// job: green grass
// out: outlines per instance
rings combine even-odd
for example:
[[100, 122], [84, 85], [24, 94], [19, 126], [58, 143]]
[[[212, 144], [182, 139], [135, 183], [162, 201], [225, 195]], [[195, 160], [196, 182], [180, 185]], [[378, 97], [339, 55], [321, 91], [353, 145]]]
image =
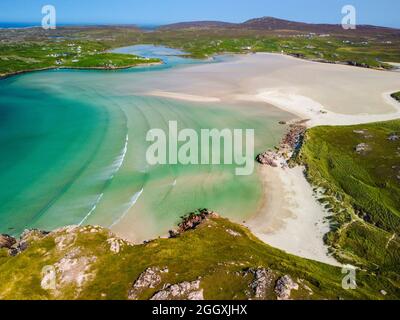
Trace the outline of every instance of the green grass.
[[394, 93], [390, 96], [393, 98], [399, 101], [400, 101], [400, 92], [395, 92], [397, 93]]
[[[127, 67], [141, 63], [140, 60], [132, 61], [133, 57], [106, 53], [108, 49], [137, 44], [157, 44], [185, 50], [192, 58], [206, 58], [217, 54], [231, 53], [265, 52], [284, 53], [320, 61], [350, 64], [367, 67], [388, 69], [393, 67], [385, 62], [400, 62], [400, 40], [387, 36], [358, 36], [333, 35], [325, 38], [316, 36], [310, 37], [295, 35], [284, 34], [258, 30], [231, 30], [227, 29], [193, 30], [159, 30], [152, 32], [144, 32], [131, 27], [80, 27], [68, 28], [64, 27], [50, 32], [43, 31], [39, 28], [13, 31], [5, 30], [0, 30], [0, 75], [4, 75], [17, 72], [56, 67], [56, 61], [60, 59], [48, 55], [55, 54], [66, 54], [60, 66], [76, 66], [71, 60], [79, 60], [80, 67], [107, 67], [110, 63], [118, 67]], [[81, 53], [77, 52], [76, 47], [81, 45]]]
[[[302, 288], [293, 295], [297, 299], [384, 299], [379, 290], [385, 289], [388, 293], [387, 298], [396, 298], [400, 296], [399, 288], [383, 276], [378, 276], [362, 271], [357, 272], [358, 289], [354, 290], [344, 290], [341, 285], [343, 276], [341, 269], [290, 255], [266, 245], [256, 238], [245, 228], [221, 218], [214, 218], [207, 221], [195, 230], [187, 232], [175, 239], [158, 239], [144, 245], [124, 246], [121, 252], [117, 254], [111, 252], [107, 239], [112, 236], [108, 231], [103, 229], [93, 234], [90, 229], [81, 228], [68, 234], [76, 235], [75, 241], [61, 249], [56, 246], [55, 238], [66, 235], [66, 232], [56, 232], [38, 241], [33, 242], [27, 250], [15, 257], [0, 256], [0, 299], [127, 299], [128, 292], [132, 284], [145, 269], [152, 266], [169, 267], [169, 272], [163, 276], [162, 282], [157, 288], [145, 290], [141, 294], [140, 299], [148, 299], [166, 283], [179, 283], [183, 281], [192, 281], [201, 277], [201, 284], [206, 299], [245, 299], [251, 277], [241, 275], [248, 268], [267, 267], [273, 272], [276, 279], [280, 276], [288, 274], [294, 279], [303, 279], [305, 284], [313, 290], [313, 296]], [[95, 276], [89, 279], [79, 290], [74, 284], [60, 284], [57, 291], [45, 291], [40, 286], [42, 268], [47, 265], [52, 265], [77, 248], [80, 250], [80, 256], [95, 256], [96, 260], [87, 271]], [[228, 233], [227, 228], [239, 233], [240, 237], [234, 237]], [[271, 287], [266, 295], [272, 299], [276, 298]]]
[[[394, 133], [400, 133], [400, 120], [355, 126], [333, 127], [319, 127], [311, 129], [307, 132], [302, 150], [299, 158], [307, 167], [307, 176], [313, 185], [323, 188], [325, 192], [320, 201], [330, 206], [332, 215], [332, 231], [327, 237], [327, 241], [335, 251], [336, 257], [342, 261], [352, 263], [379, 273], [386, 274], [399, 284], [400, 243], [398, 235], [400, 230], [400, 141], [389, 141], [388, 137]], [[371, 150], [360, 154], [355, 151], [355, 147], [362, 143], [367, 143]]]
[[325, 38], [317, 37], [308, 38], [291, 35], [284, 36], [280, 35], [267, 34], [261, 31], [230, 31], [222, 30], [187, 30], [159, 31], [141, 35], [137, 40], [138, 42], [159, 44], [182, 49], [189, 53], [194, 58], [205, 58], [216, 54], [227, 53], [271, 52], [297, 55], [304, 58], [332, 62], [346, 63], [351, 62], [364, 67], [392, 69], [392, 67], [384, 62], [400, 62], [400, 42], [392, 41], [390, 45], [385, 43], [379, 38], [349, 38], [334, 36]]
[[99, 42], [81, 41], [69, 41], [65, 40], [53, 43], [45, 42], [25, 42], [21, 44], [11, 44], [0, 47], [0, 75], [4, 75], [33, 70], [38, 70], [48, 68], [66, 68], [70, 67], [75, 68], [102, 68], [107, 69], [126, 68], [144, 64], [160, 62], [158, 59], [147, 59], [132, 55], [111, 53], [105, 51], [109, 48], [104, 44]]

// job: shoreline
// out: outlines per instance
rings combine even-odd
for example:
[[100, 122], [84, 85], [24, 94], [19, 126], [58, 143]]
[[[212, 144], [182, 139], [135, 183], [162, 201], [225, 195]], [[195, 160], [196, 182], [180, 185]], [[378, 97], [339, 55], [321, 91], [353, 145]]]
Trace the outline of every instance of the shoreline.
[[[181, 93], [162, 90], [150, 92], [152, 95], [175, 99], [200, 102], [241, 101], [254, 101], [266, 103], [295, 115], [303, 119], [308, 119], [308, 126], [314, 126], [324, 124], [333, 125], [348, 124], [373, 122], [400, 118], [400, 104], [390, 97], [389, 93], [382, 93], [383, 101], [392, 106], [396, 112], [377, 114], [344, 114], [330, 111], [315, 99], [309, 98], [306, 93], [302, 92], [291, 91], [293, 84], [282, 89], [274, 87], [263, 89], [263, 79], [257, 79], [258, 75], [263, 72], [262, 67], [269, 71], [270, 65], [259, 65], [264, 57], [273, 56], [284, 57], [291, 60], [290, 66], [302, 62], [302, 67], [307, 64], [307, 72], [326, 72], [324, 68], [318, 69], [321, 63], [309, 61], [280, 54], [265, 54], [246, 55], [249, 63], [253, 63], [253, 70], [248, 67], [242, 79], [248, 81], [247, 86], [236, 80], [235, 73], [243, 72], [246, 65], [243, 61], [246, 57], [241, 55], [237, 61], [218, 64], [214, 65], [194, 66], [173, 71], [166, 75], [167, 83], [169, 76], [183, 75], [183, 81], [187, 83], [190, 79], [190, 72], [194, 72], [192, 77], [198, 76], [195, 71], [205, 71], [202, 76], [207, 78], [210, 68], [215, 68], [220, 72], [221, 78], [212, 79], [228, 85], [231, 80], [234, 88], [212, 88], [212, 84], [208, 84], [209, 91], [202, 92], [182, 91]], [[247, 221], [250, 231], [263, 241], [279, 249], [314, 260], [336, 264], [327, 255], [328, 250], [322, 239], [326, 226], [322, 221], [326, 214], [316, 199], [311, 186], [303, 175], [302, 169], [260, 168], [260, 177], [264, 185], [263, 197], [264, 205]], [[118, 70], [109, 68], [51, 67], [39, 71], [53, 69], [110, 70]], [[279, 69], [271, 71], [266, 77], [274, 78], [273, 72], [284, 72]], [[337, 66], [332, 68], [351, 70], [346, 66]], [[144, 65], [136, 65], [128, 67], [119, 67], [119, 69], [127, 69]], [[380, 80], [376, 78], [366, 84], [372, 84]], [[273, 230], [269, 229], [271, 221], [275, 223]], [[289, 199], [282, 199], [282, 195], [290, 195]], [[232, 74], [226, 72], [233, 65]], [[193, 80], [193, 88], [200, 83]], [[353, 100], [354, 96], [348, 95], [348, 101]], [[279, 191], [271, 193], [274, 188]], [[365, 72], [374, 73], [371, 69]], [[237, 88], [238, 83], [243, 86]], [[24, 71], [19, 74], [33, 71]], [[258, 82], [252, 81], [255, 77]], [[177, 91], [180, 91], [178, 82]], [[359, 70], [363, 68], [352, 68]]]
[[329, 252], [329, 246], [325, 244], [324, 237], [330, 230], [330, 225], [327, 219], [330, 214], [321, 204], [318, 200], [318, 194], [305, 177], [305, 166], [290, 166], [289, 162], [301, 143], [306, 129], [305, 120], [298, 120], [290, 124], [290, 129], [285, 135], [276, 151], [269, 150], [257, 156], [257, 160], [259, 164], [259, 173], [263, 186], [263, 203], [259, 210], [246, 222], [246, 226], [262, 241], [291, 254], [336, 266], [342, 266]]
[[124, 70], [133, 68], [138, 67], [145, 67], [150, 66], [161, 65], [165, 63], [161, 60], [160, 62], [156, 62], [139, 64], [109, 68], [110, 67], [89, 67], [57, 66], [51, 66], [42, 68], [27, 70], [23, 70], [10, 73], [2, 74], [0, 74], [0, 80], [6, 79], [9, 78], [20, 75], [25, 74], [36, 72], [46, 71], [53, 70], [80, 70], [109, 71], [113, 71]]
[[[313, 190], [314, 186], [307, 180], [304, 173], [306, 168], [299, 166], [289, 168], [285, 159], [281, 156], [278, 160], [278, 167], [264, 166], [260, 167], [260, 176], [263, 183], [264, 193], [263, 204], [258, 212], [246, 222], [246, 226], [260, 239], [266, 243], [295, 255], [337, 266], [341, 265], [336, 259], [329, 254], [329, 246], [325, 244], [324, 237], [330, 230], [329, 222], [325, 219], [330, 215], [318, 201], [318, 191]], [[391, 104], [398, 111], [393, 113], [380, 115], [365, 115], [361, 117], [356, 115], [335, 115], [328, 117], [329, 121], [321, 121], [319, 113], [314, 113], [314, 117], [309, 113], [302, 113], [291, 107], [281, 107], [285, 104], [281, 101], [278, 105], [270, 100], [265, 101], [302, 118], [308, 128], [321, 125], [350, 125], [400, 119], [400, 102], [390, 95], [394, 93], [383, 93], [385, 102]], [[299, 103], [294, 105], [299, 108]]]
[[306, 179], [304, 175], [305, 167], [285, 168], [280, 167], [276, 168], [262, 166], [258, 172], [262, 181], [264, 190], [263, 199], [263, 203], [259, 211], [248, 220], [245, 224], [254, 235], [264, 242], [274, 247], [294, 255], [335, 266], [342, 266], [339, 262], [329, 254], [329, 248], [324, 242], [323, 238], [330, 230], [329, 223], [326, 219], [329, 214], [320, 204], [317, 200], [312, 187]]
[[310, 127], [325, 125], [335, 126], [346, 125], [353, 125], [393, 120], [400, 118], [400, 102], [391, 96], [394, 92], [386, 92], [382, 94], [383, 99], [385, 103], [392, 106], [395, 112], [378, 114], [346, 114], [333, 112], [328, 110], [321, 104], [307, 97], [301, 95], [297, 95], [293, 93], [284, 93], [277, 91], [266, 90], [260, 92], [253, 96], [247, 95], [238, 96], [238, 100], [247, 101], [264, 102], [272, 105], [282, 110], [290, 113], [298, 117], [303, 120], [307, 120], [306, 122], [309, 128]]
[[[392, 66], [392, 69], [379, 68], [368, 66], [356, 65], [349, 62], [333, 61], [326, 60], [322, 59], [314, 59], [300, 56], [296, 54], [283, 53], [275, 52], [261, 51], [259, 52], [222, 52], [211, 55], [204, 58], [197, 58], [190, 54], [182, 55], [191, 58], [200, 60], [204, 60], [215, 59], [215, 57], [226, 55], [232, 55], [241, 56], [262, 54], [279, 55], [299, 60], [323, 64], [344, 66], [377, 71], [395, 72], [399, 70], [400, 63], [386, 63]], [[32, 72], [37, 72], [41, 71], [62, 69], [67, 70], [69, 69], [74, 70], [74, 69], [79, 70], [121, 70], [128, 69], [141, 66], [147, 66], [160, 65], [165, 63], [161, 60], [160, 62], [141, 64], [129, 66], [116, 67], [112, 68], [102, 67], [68, 67], [52, 66], [41, 68], [36, 69], [24, 70], [2, 74], [0, 74], [0, 80], [15, 76]], [[172, 49], [183, 50], [180, 48], [176, 48], [165, 46]], [[110, 52], [121, 48], [116, 48], [108, 51]], [[135, 44], [131, 46], [139, 45]], [[159, 46], [164, 46], [162, 45], [156, 45]], [[129, 46], [124, 46], [123, 48]]]
[[[328, 213], [318, 201], [318, 193], [313, 190], [313, 186], [308, 182], [304, 174], [304, 168], [298, 167], [292, 169], [286, 168], [286, 160], [280, 159], [281, 168], [263, 167], [259, 168], [259, 175], [263, 185], [263, 203], [259, 210], [245, 222], [245, 226], [262, 241], [286, 252], [310, 259], [323, 262], [337, 266], [341, 264], [329, 254], [329, 248], [325, 243], [323, 238], [330, 230], [329, 222], [325, 219]], [[207, 101], [208, 97], [221, 97], [221, 101], [246, 101], [266, 103], [300, 118], [309, 127], [324, 125], [350, 125], [391, 120], [400, 118], [400, 103], [390, 96], [394, 91], [381, 90], [381, 97], [377, 96], [381, 87], [373, 92], [375, 104], [363, 114], [356, 108], [348, 108], [346, 112], [353, 112], [345, 114], [334, 108], [337, 101], [327, 108], [315, 98], [311, 98], [293, 86], [264, 88], [261, 79], [251, 82], [252, 77], [257, 77], [258, 70], [245, 79], [250, 83], [240, 88], [242, 92], [235, 94], [236, 88], [230, 91], [225, 89], [220, 92], [213, 90], [201, 92], [183, 89], [181, 93], [168, 93], [168, 97], [182, 100], [193, 94], [199, 100]], [[311, 70], [326, 72], [327, 68], [334, 68], [337, 72], [338, 76], [343, 77], [345, 73], [353, 70], [341, 65], [336, 66], [332, 65], [320, 68], [321, 63], [312, 61], [305, 61], [302, 65]], [[372, 84], [379, 80], [379, 75], [390, 74], [394, 72], [383, 73], [375, 70], [363, 68], [353, 68], [357, 75], [366, 75], [374, 80], [368, 80], [367, 84]], [[196, 76], [205, 70], [210, 72], [209, 68], [193, 67], [184, 74], [192, 74]], [[231, 65], [235, 68], [237, 64], [229, 63], [224, 67], [219, 67], [218, 72], [227, 72]], [[349, 103], [356, 98], [356, 93], [346, 97]], [[258, 59], [268, 55], [285, 56], [280, 54], [258, 54]], [[298, 58], [287, 56], [292, 61], [297, 62]], [[253, 61], [258, 61], [256, 56]]]

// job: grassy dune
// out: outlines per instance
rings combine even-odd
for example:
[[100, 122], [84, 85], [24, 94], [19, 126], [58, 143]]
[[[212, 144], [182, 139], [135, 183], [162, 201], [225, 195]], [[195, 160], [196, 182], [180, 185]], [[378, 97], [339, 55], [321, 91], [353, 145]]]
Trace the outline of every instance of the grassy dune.
[[400, 131], [400, 120], [354, 126], [334, 127], [319, 127], [311, 129], [307, 132], [304, 145], [300, 155], [300, 160], [306, 164], [308, 177], [312, 184], [323, 189], [325, 193], [320, 200], [332, 212], [332, 231], [327, 237], [327, 241], [335, 251], [336, 257], [341, 261], [351, 263], [389, 277], [398, 285], [400, 284], [399, 266], [400, 262], [400, 162], [400, 141], [396, 138]]

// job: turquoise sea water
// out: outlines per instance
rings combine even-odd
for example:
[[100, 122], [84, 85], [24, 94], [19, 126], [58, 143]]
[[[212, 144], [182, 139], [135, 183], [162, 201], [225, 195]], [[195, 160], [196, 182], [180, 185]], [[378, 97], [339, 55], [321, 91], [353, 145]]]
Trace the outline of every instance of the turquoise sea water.
[[49, 230], [65, 225], [82, 224], [92, 224], [111, 227], [125, 236], [137, 241], [163, 234], [174, 225], [183, 214], [196, 209], [206, 207], [239, 221], [254, 213], [260, 205], [262, 198], [261, 184], [256, 173], [247, 177], [236, 176], [232, 165], [186, 166], [182, 165], [148, 166], [145, 155], [148, 145], [145, 139], [148, 130], [154, 128], [168, 129], [168, 120], [177, 121], [180, 128], [206, 129], [241, 128], [254, 128], [256, 133], [256, 152], [261, 151], [276, 144], [279, 140], [284, 129], [277, 121], [287, 119], [288, 115], [277, 110], [248, 105], [244, 112], [242, 107], [208, 103], [198, 104], [143, 95], [140, 84], [143, 77], [160, 77], [171, 68], [184, 67], [188, 64], [204, 63], [174, 55], [181, 53], [150, 45], [119, 49], [120, 52], [162, 57], [167, 63], [161, 66], [145, 67], [114, 72], [63, 70], [31, 73], [6, 79], [0, 81], [0, 232], [17, 235], [26, 228], [37, 228]]

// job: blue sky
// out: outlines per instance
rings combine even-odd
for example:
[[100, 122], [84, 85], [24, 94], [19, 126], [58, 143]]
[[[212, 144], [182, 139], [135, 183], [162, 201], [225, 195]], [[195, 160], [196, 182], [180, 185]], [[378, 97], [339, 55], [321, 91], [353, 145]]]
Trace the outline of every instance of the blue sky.
[[255, 17], [270, 16], [292, 20], [316, 23], [341, 23], [341, 9], [343, 5], [350, 4], [354, 5], [357, 10], [358, 23], [388, 26], [400, 28], [400, 0], [395, 0], [0, 0], [0, 22], [40, 22], [42, 17], [41, 12], [42, 5], [51, 4], [57, 8], [57, 23], [110, 23], [133, 24], [159, 24], [182, 21], [203, 20], [217, 20], [239, 22]]

